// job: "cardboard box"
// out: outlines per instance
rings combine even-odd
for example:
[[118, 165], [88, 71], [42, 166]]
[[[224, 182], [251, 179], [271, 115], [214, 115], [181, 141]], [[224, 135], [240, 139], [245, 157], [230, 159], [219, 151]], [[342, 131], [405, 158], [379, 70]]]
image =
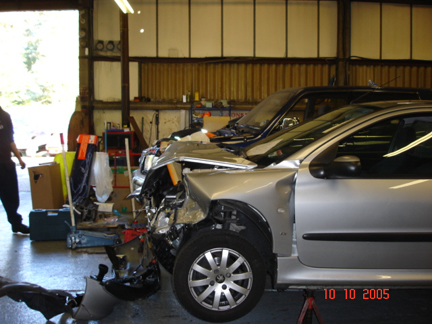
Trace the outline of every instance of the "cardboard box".
[[[112, 166], [111, 170], [113, 174], [113, 186], [116, 187], [125, 187], [130, 188], [130, 185], [127, 167], [121, 167], [113, 168]], [[138, 167], [131, 167], [131, 171], [132, 175], [133, 173], [137, 168]]]
[[[113, 209], [116, 210], [121, 213], [130, 212], [132, 212], [132, 203], [131, 199], [125, 199], [128, 194], [130, 194], [130, 190], [128, 189], [118, 188], [114, 188], [109, 200], [106, 202], [113, 203], [114, 203]], [[135, 206], [137, 203], [136, 201]]]
[[210, 132], [214, 132], [228, 125], [230, 118], [229, 116], [214, 116], [216, 117], [210, 116], [204, 116], [203, 119], [203, 128]]
[[41, 165], [34, 167], [28, 167], [31, 191], [32, 203], [33, 209], [61, 209], [64, 203], [60, 170], [60, 165], [57, 163], [51, 163], [49, 164]]
[[[110, 197], [107, 202], [110, 203], [114, 203], [113, 209], [121, 213], [129, 212], [128, 213], [133, 211], [131, 199], [125, 199], [127, 195], [131, 193], [127, 167], [121, 167], [113, 168], [112, 166], [111, 170], [113, 174], [113, 191]], [[138, 168], [136, 167], [131, 167], [131, 173]], [[135, 210], [138, 206], [138, 201], [135, 201]]]

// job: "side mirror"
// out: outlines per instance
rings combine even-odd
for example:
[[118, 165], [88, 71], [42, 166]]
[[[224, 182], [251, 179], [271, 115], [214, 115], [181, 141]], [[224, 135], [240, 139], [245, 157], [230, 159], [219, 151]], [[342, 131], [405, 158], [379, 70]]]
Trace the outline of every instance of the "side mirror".
[[330, 164], [317, 166], [310, 169], [312, 175], [317, 178], [328, 179], [334, 179], [355, 178], [360, 176], [361, 172], [361, 164], [360, 159], [356, 156], [346, 155], [348, 156], [340, 156], [333, 160]]
[[291, 117], [287, 118], [284, 118], [280, 127], [281, 129], [282, 130], [287, 129], [300, 123], [300, 122], [299, 118], [295, 117]]

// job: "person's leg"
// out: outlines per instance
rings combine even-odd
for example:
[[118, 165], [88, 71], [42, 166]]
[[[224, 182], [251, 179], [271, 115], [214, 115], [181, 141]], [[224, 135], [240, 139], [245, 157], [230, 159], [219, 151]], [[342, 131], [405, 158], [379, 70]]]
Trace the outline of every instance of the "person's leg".
[[22, 225], [22, 216], [19, 214], [17, 212], [19, 205], [19, 193], [17, 177], [16, 168], [15, 164], [12, 162], [7, 164], [2, 164], [0, 168], [0, 197], [7, 215], [8, 220], [11, 225], [14, 232], [20, 232], [27, 233], [29, 232], [27, 226]]

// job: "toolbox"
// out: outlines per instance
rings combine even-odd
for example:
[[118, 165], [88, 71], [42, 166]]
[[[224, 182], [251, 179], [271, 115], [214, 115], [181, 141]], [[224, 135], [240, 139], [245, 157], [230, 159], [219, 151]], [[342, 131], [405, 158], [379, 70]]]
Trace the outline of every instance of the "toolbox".
[[[70, 228], [71, 218], [70, 212], [68, 208], [53, 210], [41, 209], [36, 209], [30, 212], [29, 216], [30, 236], [30, 240], [39, 241], [43, 241], [66, 240], [67, 236], [70, 232]], [[77, 216], [75, 213], [75, 218], [77, 221]]]

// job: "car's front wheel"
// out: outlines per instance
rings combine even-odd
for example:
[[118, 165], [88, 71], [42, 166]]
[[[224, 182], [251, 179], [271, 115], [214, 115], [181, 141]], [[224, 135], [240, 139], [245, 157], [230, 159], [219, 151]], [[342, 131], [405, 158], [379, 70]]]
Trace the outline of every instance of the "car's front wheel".
[[257, 303], [261, 297], [265, 286], [266, 273], [263, 261], [259, 253], [251, 243], [236, 233], [223, 230], [217, 230], [202, 233], [191, 239], [181, 250], [176, 259], [173, 275], [173, 288], [178, 300], [189, 313], [203, 320], [211, 322], [225, 322], [237, 319], [248, 313]]

